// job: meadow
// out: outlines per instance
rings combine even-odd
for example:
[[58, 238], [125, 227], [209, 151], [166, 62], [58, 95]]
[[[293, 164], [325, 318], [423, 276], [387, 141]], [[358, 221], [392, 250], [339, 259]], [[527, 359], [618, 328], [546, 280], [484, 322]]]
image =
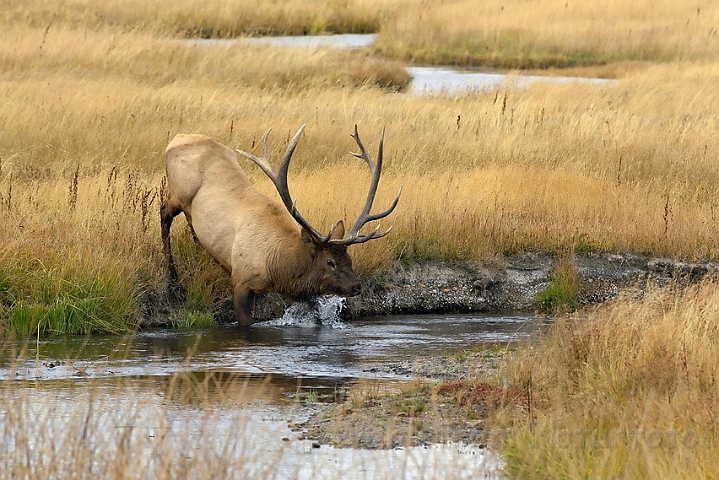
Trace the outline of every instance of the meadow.
[[[0, 115], [0, 204], [3, 270], [0, 280], [5, 316], [20, 317], [2, 326], [7, 334], [36, 332], [39, 317], [67, 317], [63, 309], [79, 311], [72, 328], [46, 321], [41, 331], [122, 331], [91, 311], [103, 311], [129, 325], [138, 320], [132, 300], [145, 287], [158, 285], [163, 276], [156, 215], [162, 198], [163, 152], [168, 141], [178, 132], [203, 132], [233, 147], [255, 149], [266, 129], [274, 128], [270, 152], [279, 156], [292, 132], [305, 122], [309, 125], [295, 157], [289, 180], [300, 209], [321, 231], [340, 218], [352, 221], [363, 199], [369, 175], [346, 153], [354, 147], [349, 135], [356, 123], [369, 150], [375, 150], [382, 126], [387, 128], [385, 172], [376, 204], [386, 204], [400, 185], [406, 187], [399, 210], [388, 220], [394, 227], [392, 236], [352, 249], [359, 272], [368, 276], [398, 260], [485, 260], [498, 253], [531, 250], [628, 251], [690, 259], [716, 260], [716, 113], [715, 62], [696, 60], [689, 45], [678, 54], [666, 45], [667, 61], [626, 69], [618, 86], [538, 85], [524, 91], [510, 88], [458, 98], [414, 98], [402, 93], [409, 80], [397, 55], [383, 55], [383, 46], [356, 51], [324, 50], [297, 51], [270, 47], [219, 47], [211, 49], [179, 43], [190, 31], [180, 21], [200, 23], [197, 18], [231, 18], [240, 23], [219, 30], [247, 34], [255, 22], [237, 20], [233, 10], [208, 12], [192, 1], [164, 9], [162, 2], [63, 3], [50, 10], [43, 4], [5, 2], [0, 56], [3, 109]], [[227, 292], [221, 273], [187, 242], [187, 232], [175, 227], [176, 243], [188, 256], [180, 268], [193, 292], [193, 309], [211, 309], [212, 298]], [[374, 12], [380, 33], [405, 24], [401, 3], [383, 8], [351, 3], [333, 13], [360, 23], [358, 12]], [[289, 2], [281, 11], [300, 24], [327, 15], [319, 4]], [[253, 165], [242, 164], [259, 188], [272, 193], [271, 185]], [[626, 57], [605, 56], [596, 64], [644, 60], [628, 50]], [[95, 298], [104, 308], [73, 307], [75, 298]], [[484, 22], [477, 32], [457, 24], [468, 37], [491, 32]], [[273, 32], [298, 33], [290, 28], [264, 19]], [[699, 23], [715, 18], [709, 8], [692, 18]], [[365, 30], [358, 27], [332, 27], [326, 24], [318, 31]], [[656, 31], [655, 18], [647, 18], [642, 31]], [[395, 41], [409, 52], [417, 50], [411, 42]], [[265, 19], [260, 7], [244, 15]], [[438, 18], [448, 6], [438, 3]], [[667, 9], [667, 20], [677, 12]], [[665, 38], [658, 32], [652, 42]]]
[[[280, 157], [290, 136], [304, 123], [308, 126], [295, 154], [289, 180], [300, 211], [321, 231], [342, 217], [351, 223], [361, 208], [370, 177], [361, 163], [346, 153], [356, 147], [349, 135], [356, 124], [369, 152], [376, 151], [381, 129], [386, 126], [385, 169], [375, 205], [387, 205], [401, 186], [405, 187], [398, 209], [383, 223], [394, 225], [389, 237], [351, 248], [357, 271], [369, 278], [398, 261], [486, 261], [501, 253], [524, 251], [583, 252], [617, 251], [716, 262], [719, 128], [719, 7], [688, 2], [520, 2], [418, 1], [350, 1], [222, 2], [134, 0], [52, 2], [0, 0], [0, 243], [0, 336], [131, 331], [141, 320], [136, 298], [146, 289], [159, 289], [165, 276], [158, 221], [164, 190], [164, 148], [176, 133], [202, 132], [233, 148], [257, 152], [264, 133], [272, 127], [271, 158]], [[627, 476], [677, 473], [663, 467], [679, 454], [678, 466], [709, 465], [681, 449], [649, 449], [629, 439], [611, 452], [553, 448], [542, 433], [562, 419], [576, 423], [588, 407], [618, 411], [613, 404], [596, 401], [622, 391], [618, 403], [647, 406], [639, 420], [627, 411], [591, 430], [628, 432], [626, 425], [682, 417], [674, 392], [703, 407], [709, 417], [691, 420], [714, 428], [706, 393], [717, 367], [704, 359], [713, 350], [703, 334], [686, 338], [675, 351], [672, 336], [706, 331], [714, 318], [713, 283], [691, 295], [660, 293], [661, 303], [622, 301], [595, 314], [601, 321], [560, 323], [552, 337], [527, 351], [528, 358], [569, 358], [557, 367], [534, 363], [521, 355], [509, 379], [523, 386], [530, 377], [539, 399], [532, 425], [508, 440], [508, 471], [541, 476], [548, 464], [557, 466], [545, 476]], [[456, 98], [408, 96], [405, 66], [412, 63], [497, 67], [619, 79], [617, 85], [539, 84], [521, 90], [508, 87]], [[194, 243], [180, 220], [173, 229], [179, 271], [189, 297], [177, 315], [212, 315], [218, 302], [230, 297], [226, 276]], [[181, 43], [186, 38], [348, 32], [379, 32], [378, 44], [362, 50], [306, 50], [238, 46], [207, 48]], [[645, 365], [645, 370], [626, 373], [604, 359], [617, 335], [602, 337], [599, 330], [614, 331], [620, 323], [630, 337], [656, 341], [650, 350], [625, 347], [626, 365]], [[239, 160], [258, 189], [274, 194], [272, 186], [255, 165]], [[649, 386], [598, 388], [625, 377], [649, 382]], [[566, 381], [570, 386], [559, 402], [549, 387]], [[651, 453], [649, 465], [635, 463], [637, 451]], [[664, 323], [646, 333], [655, 317]], [[578, 347], [567, 348], [566, 338], [577, 339]], [[699, 312], [684, 321], [683, 312]]]

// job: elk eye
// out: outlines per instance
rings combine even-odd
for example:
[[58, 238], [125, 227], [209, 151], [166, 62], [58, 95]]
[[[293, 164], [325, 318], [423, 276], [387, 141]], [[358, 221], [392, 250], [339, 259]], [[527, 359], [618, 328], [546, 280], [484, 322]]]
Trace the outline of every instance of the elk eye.
[[333, 259], [329, 259], [327, 260], [327, 264], [330, 268], [334, 269], [335, 267], [335, 263]]

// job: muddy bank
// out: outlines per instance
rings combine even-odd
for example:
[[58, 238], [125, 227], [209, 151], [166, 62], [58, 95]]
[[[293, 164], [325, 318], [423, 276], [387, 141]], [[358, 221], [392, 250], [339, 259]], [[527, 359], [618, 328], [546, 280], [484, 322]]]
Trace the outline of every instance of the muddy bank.
[[[524, 253], [515, 255], [502, 255], [484, 263], [471, 262], [457, 263], [430, 261], [404, 266], [398, 263], [392, 270], [372, 279], [363, 279], [364, 289], [360, 296], [348, 299], [342, 317], [355, 318], [370, 315], [442, 312], [484, 312], [537, 311], [540, 307], [536, 296], [549, 286], [558, 262], [557, 256], [547, 253]], [[607, 301], [622, 292], [640, 296], [649, 284], [664, 285], [673, 281], [692, 282], [719, 271], [719, 266], [707, 263], [691, 263], [626, 254], [577, 254], [572, 259], [579, 283], [579, 304], [585, 305]], [[139, 299], [144, 325], [166, 325], [173, 307], [165, 292], [149, 289]], [[271, 294], [256, 299], [253, 317], [259, 321], [281, 317], [290, 302], [278, 295]], [[218, 323], [235, 322], [231, 299], [219, 302], [215, 316]]]
[[[391, 313], [441, 312], [471, 312], [534, 311], [541, 308], [536, 297], [548, 287], [559, 262], [557, 256], [550, 254], [525, 253], [511, 256], [500, 256], [485, 264], [472, 263], [450, 264], [436, 261], [412, 265], [406, 268], [398, 266], [381, 281], [368, 284], [360, 297], [348, 299], [348, 316], [358, 316]], [[668, 259], [649, 258], [637, 255], [624, 255], [604, 253], [592, 255], [575, 255], [572, 260], [579, 284], [579, 304], [585, 305], [607, 301], [622, 292], [640, 296], [649, 284], [665, 285], [673, 281], [693, 282], [719, 270], [718, 265], [680, 262]]]

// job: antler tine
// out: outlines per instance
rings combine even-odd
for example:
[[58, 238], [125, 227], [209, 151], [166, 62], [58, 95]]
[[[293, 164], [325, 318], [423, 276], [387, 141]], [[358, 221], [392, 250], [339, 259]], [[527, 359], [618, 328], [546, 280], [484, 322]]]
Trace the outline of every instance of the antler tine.
[[269, 136], [273, 128], [270, 128], [263, 138], [262, 151], [263, 149], [263, 156], [260, 158], [254, 155], [244, 151], [240, 149], [235, 150], [241, 154], [248, 158], [258, 165], [274, 183], [277, 175], [273, 168], [269, 162], [267, 144]]
[[[376, 192], [381, 171], [383, 158], [383, 145], [385, 129], [382, 129], [381, 137], [378, 150], [377, 164], [375, 165], [366, 150], [359, 136], [357, 124], [355, 128], [354, 134], [351, 135], [355, 140], [360, 148], [361, 154], [350, 152], [350, 154], [365, 161], [369, 167], [372, 176], [371, 185], [365, 205], [359, 219], [355, 223], [350, 231], [350, 235], [354, 231], [354, 227], [358, 226], [359, 220], [365, 215], [369, 214]], [[359, 225], [358, 231], [365, 222]]]
[[385, 236], [391, 232], [392, 226], [382, 233], [377, 233], [380, 228], [379, 224], [373, 231], [368, 234], [363, 234], [356, 237], [350, 244], [357, 244], [364, 243], [369, 240], [381, 238]]
[[263, 151], [263, 157], [259, 158], [251, 154], [238, 149], [237, 152], [243, 155], [251, 160], [259, 166], [271, 180], [275, 186], [283, 203], [292, 216], [298, 223], [321, 243], [327, 242], [329, 236], [322, 235], [315, 229], [308, 222], [298, 211], [296, 207], [296, 202], [291, 197], [289, 190], [287, 177], [291, 158], [307, 124], [303, 124], [300, 128], [290, 142], [283, 157], [278, 171], [274, 170], [269, 161], [267, 143], [271, 129], [265, 134], [262, 147]]
[[386, 217], [392, 212], [398, 203], [402, 192], [402, 188], [400, 188], [397, 196], [389, 208], [383, 212], [376, 214], [370, 214], [373, 202], [377, 191], [379, 179], [381, 174], [383, 158], [383, 146], [385, 130], [383, 127], [378, 149], [377, 163], [375, 164], [367, 152], [360, 138], [357, 125], [355, 125], [354, 134], [351, 135], [358, 144], [361, 153], [350, 152], [350, 154], [365, 161], [369, 167], [372, 176], [371, 183], [367, 198], [363, 209], [358, 218], [344, 239], [338, 240], [330, 240], [331, 243], [346, 245], [362, 243], [374, 238], [380, 238], [386, 235], [390, 232], [391, 228], [380, 234], [377, 233], [380, 227], [379, 224], [371, 233], [360, 235], [359, 232], [366, 223]]

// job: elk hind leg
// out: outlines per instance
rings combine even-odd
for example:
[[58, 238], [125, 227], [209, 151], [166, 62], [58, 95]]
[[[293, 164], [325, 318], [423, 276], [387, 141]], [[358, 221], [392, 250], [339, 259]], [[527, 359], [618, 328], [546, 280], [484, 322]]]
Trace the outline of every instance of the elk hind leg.
[[169, 202], [165, 202], [160, 209], [161, 230], [162, 238], [169, 277], [169, 281], [171, 286], [175, 285], [177, 281], [177, 273], [171, 249], [170, 236], [170, 228], [174, 218], [181, 212], [181, 209], [176, 207], [171, 206]]

